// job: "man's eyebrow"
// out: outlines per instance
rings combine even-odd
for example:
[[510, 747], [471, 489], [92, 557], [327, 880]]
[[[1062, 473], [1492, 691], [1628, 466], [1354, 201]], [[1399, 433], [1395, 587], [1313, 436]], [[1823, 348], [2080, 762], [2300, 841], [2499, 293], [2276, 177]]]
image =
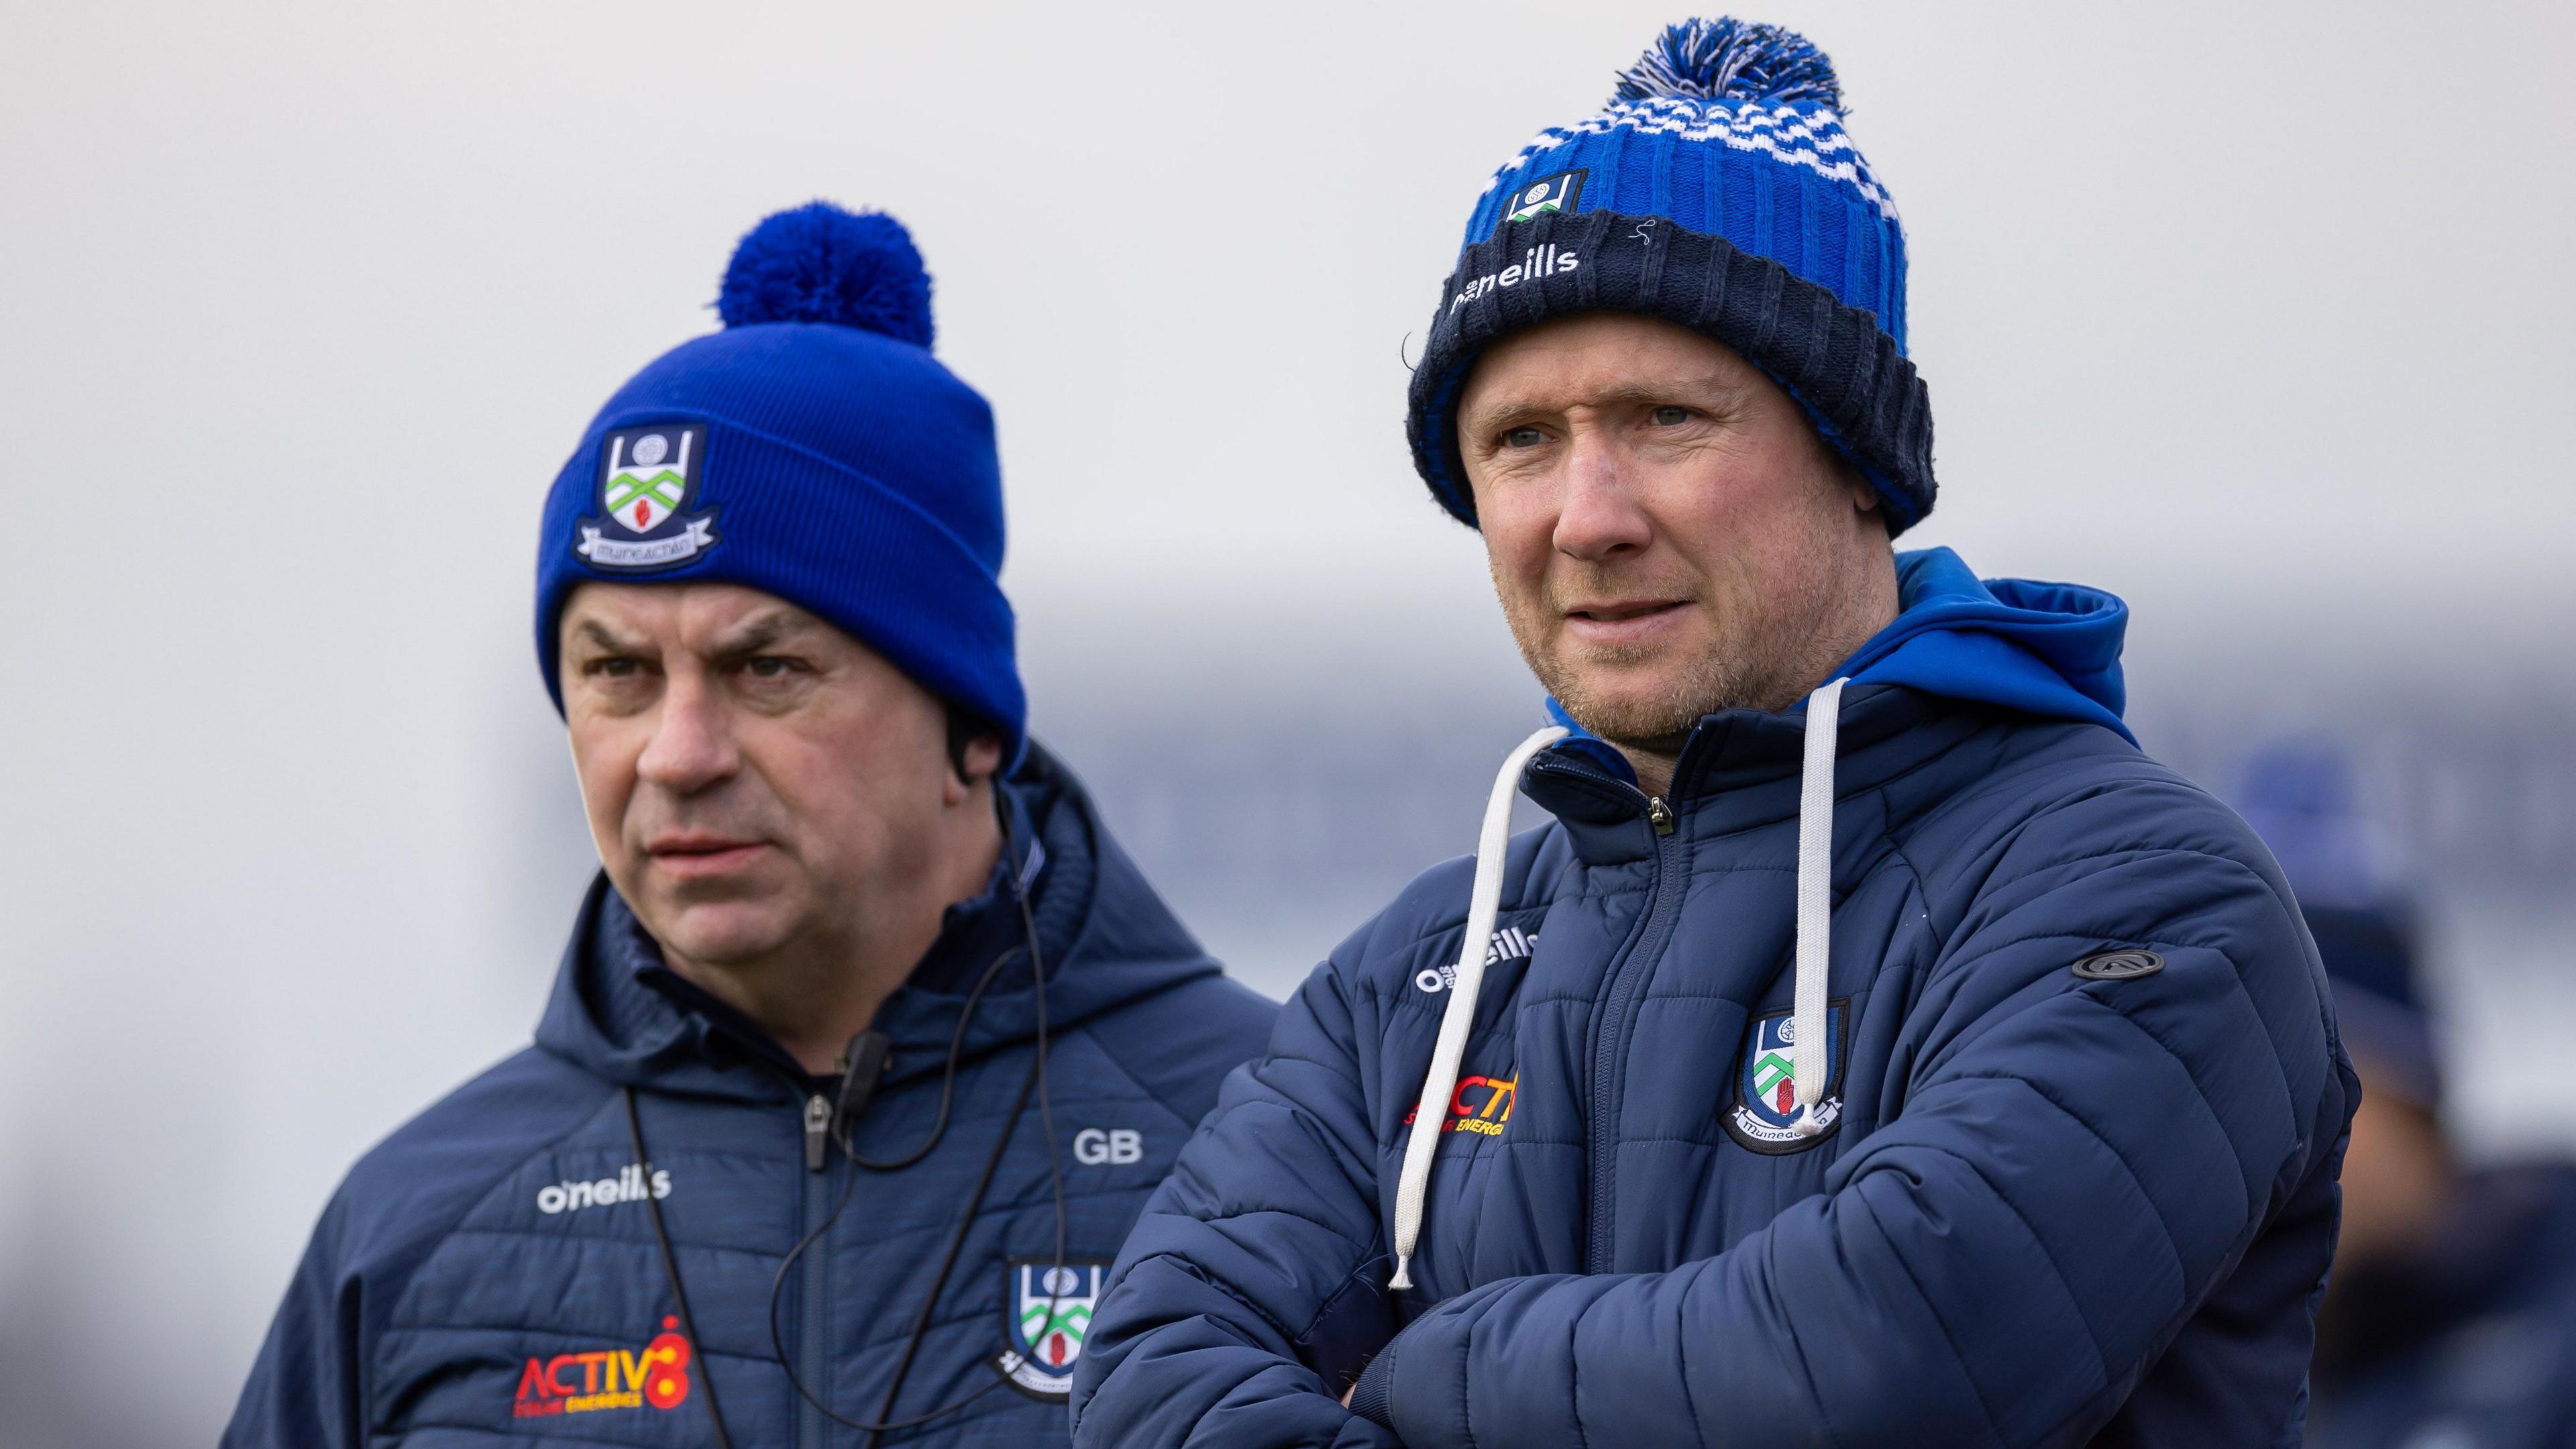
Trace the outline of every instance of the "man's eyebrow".
[[757, 653], [806, 632], [820, 622], [800, 610], [777, 608], [761, 613], [711, 643], [710, 654], [721, 657], [732, 657]]
[[578, 623], [573, 631], [576, 638], [587, 642], [604, 651], [612, 653], [629, 653], [637, 651], [641, 646], [619, 638], [606, 625], [595, 619], [585, 618]]
[[1574, 406], [1609, 406], [1672, 405], [1734, 397], [1742, 388], [1721, 372], [1647, 382], [1623, 383], [1577, 397], [1515, 397], [1480, 405], [1467, 421], [1480, 430], [1505, 428], [1531, 417], [1552, 416]]

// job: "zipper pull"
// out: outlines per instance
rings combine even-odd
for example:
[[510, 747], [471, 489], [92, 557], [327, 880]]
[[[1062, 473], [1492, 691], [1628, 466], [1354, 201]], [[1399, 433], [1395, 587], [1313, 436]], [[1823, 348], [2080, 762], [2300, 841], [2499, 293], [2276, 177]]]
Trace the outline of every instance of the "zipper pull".
[[817, 1094], [810, 1097], [804, 1108], [803, 1117], [806, 1168], [810, 1172], [822, 1172], [827, 1162], [826, 1153], [832, 1106], [824, 1096]]
[[1673, 835], [1675, 827], [1675, 816], [1667, 802], [1659, 796], [1649, 798], [1647, 815], [1656, 835], [1662, 837]]

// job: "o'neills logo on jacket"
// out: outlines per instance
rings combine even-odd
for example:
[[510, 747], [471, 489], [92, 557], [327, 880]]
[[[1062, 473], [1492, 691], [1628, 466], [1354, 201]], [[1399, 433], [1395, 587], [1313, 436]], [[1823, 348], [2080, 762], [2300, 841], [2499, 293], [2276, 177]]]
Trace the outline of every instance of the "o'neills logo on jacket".
[[[551, 1215], [589, 1207], [641, 1201], [647, 1196], [648, 1187], [643, 1165], [629, 1164], [610, 1177], [589, 1181], [566, 1181], [541, 1187], [536, 1194], [536, 1205], [540, 1212]], [[667, 1198], [671, 1191], [671, 1178], [668, 1170], [655, 1170], [651, 1175], [648, 1194], [655, 1199]]]
[[1563, 272], [1569, 272], [1578, 268], [1581, 259], [1553, 243], [1546, 243], [1527, 251], [1520, 262], [1474, 279], [1463, 285], [1450, 305], [1451, 311], [1498, 289], [1509, 288]]
[[[1504, 961], [1529, 957], [1534, 951], [1539, 936], [1513, 927], [1506, 927], [1493, 933], [1483, 963], [1488, 969]], [[1423, 993], [1437, 993], [1455, 986], [1457, 968], [1455, 964], [1444, 964], [1417, 972], [1413, 984]]]
[[618, 1409], [672, 1410], [687, 1399], [691, 1386], [688, 1367], [694, 1355], [690, 1343], [679, 1332], [676, 1316], [662, 1319], [664, 1330], [641, 1350], [607, 1349], [528, 1358], [521, 1375], [512, 1416], [535, 1417]]

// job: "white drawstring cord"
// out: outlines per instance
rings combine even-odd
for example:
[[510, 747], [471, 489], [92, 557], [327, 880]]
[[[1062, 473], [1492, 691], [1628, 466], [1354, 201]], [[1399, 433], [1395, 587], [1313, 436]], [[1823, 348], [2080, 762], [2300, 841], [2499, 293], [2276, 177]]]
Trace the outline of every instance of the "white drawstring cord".
[[1498, 912], [1512, 806], [1523, 770], [1536, 753], [1570, 734], [1564, 727], [1550, 726], [1531, 734], [1506, 759], [1491, 790], [1478, 844], [1469, 911], [1449, 1000], [1444, 1009], [1431, 1064], [1418, 1099], [1402, 1166], [1395, 1212], [1395, 1271], [1388, 1285], [1391, 1291], [1413, 1288], [1408, 1267], [1420, 1238], [1429, 1176], [1475, 1014], [1488, 947]]
[[[1475, 1014], [1488, 946], [1498, 911], [1511, 808], [1521, 774], [1532, 756], [1570, 733], [1554, 725], [1532, 734], [1506, 758], [1489, 798], [1478, 849], [1465, 935], [1431, 1064], [1417, 1102], [1400, 1176], [1395, 1218], [1395, 1267], [1389, 1290], [1410, 1290], [1409, 1262], [1419, 1244], [1431, 1168]], [[1835, 679], [1811, 694], [1807, 704], [1799, 819], [1792, 1061], [1793, 1099], [1799, 1113], [1790, 1125], [1802, 1138], [1818, 1135], [1832, 1125], [1816, 1116], [1830, 1083], [1831, 1060], [1827, 1024], [1833, 819], [1840, 699], [1845, 679]]]
[[1830, 1057], [1827, 1021], [1833, 820], [1840, 697], [1846, 680], [1837, 678], [1808, 697], [1799, 814], [1792, 1060], [1794, 1100], [1799, 1113], [1789, 1125], [1801, 1137], [1817, 1136], [1831, 1125], [1815, 1115], [1830, 1084]]

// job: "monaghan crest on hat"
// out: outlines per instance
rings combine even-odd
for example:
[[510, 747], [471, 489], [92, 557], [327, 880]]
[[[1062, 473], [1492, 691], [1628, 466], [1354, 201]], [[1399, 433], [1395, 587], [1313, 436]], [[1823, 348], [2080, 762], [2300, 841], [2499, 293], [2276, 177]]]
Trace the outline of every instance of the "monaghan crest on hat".
[[707, 444], [706, 427], [698, 423], [662, 423], [612, 430], [601, 439], [602, 459], [596, 498], [600, 516], [581, 520], [572, 550], [595, 569], [646, 572], [686, 564], [720, 541], [714, 532], [715, 511], [687, 512], [697, 500]]
[[1588, 167], [1559, 173], [1519, 184], [1499, 224], [1527, 220], [1543, 213], [1573, 210], [1579, 200]]

